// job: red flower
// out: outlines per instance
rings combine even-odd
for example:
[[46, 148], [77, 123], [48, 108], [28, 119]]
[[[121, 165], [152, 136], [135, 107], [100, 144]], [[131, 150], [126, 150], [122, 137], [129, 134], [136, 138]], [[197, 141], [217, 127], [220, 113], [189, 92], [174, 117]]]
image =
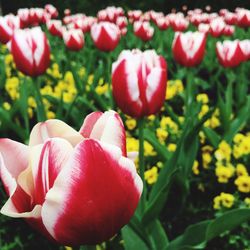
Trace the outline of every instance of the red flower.
[[240, 27], [249, 27], [250, 25], [250, 10], [245, 9], [241, 8], [240, 8], [238, 9], [237, 10], [237, 22]]
[[16, 218], [25, 218], [30, 225], [61, 244], [66, 245], [95, 244], [107, 240], [117, 233], [119, 229], [129, 222], [138, 204], [142, 189], [142, 182], [136, 171], [135, 163], [126, 156], [126, 138], [123, 124], [118, 114], [113, 111], [103, 113], [95, 112], [87, 116], [79, 132], [75, 130], [60, 120], [50, 120], [36, 125], [31, 132], [29, 146], [7, 139], [0, 139], [0, 176], [6, 190], [10, 197], [1, 210], [2, 214]]
[[61, 20], [48, 20], [46, 24], [47, 26], [48, 31], [54, 36], [62, 37], [62, 34], [63, 28]]
[[44, 73], [48, 67], [50, 63], [50, 48], [45, 34], [40, 27], [37, 27], [32, 29], [18, 30], [15, 31], [13, 36], [12, 36], [10, 48], [17, 68], [23, 73], [30, 76], [36, 76], [40, 75]]
[[246, 40], [239, 41], [239, 45], [242, 51], [242, 52], [244, 55], [246, 61], [249, 60], [250, 60], [250, 39], [244, 39]]
[[52, 18], [57, 18], [58, 16], [58, 12], [56, 8], [51, 4], [46, 4], [45, 6], [45, 10], [51, 17]]
[[175, 32], [179, 31], [183, 31], [186, 30], [189, 24], [188, 20], [186, 20], [186, 19], [182, 17], [179, 17], [175, 16], [177, 17], [171, 22], [171, 26]]
[[103, 51], [111, 51], [115, 49], [119, 42], [120, 38], [120, 31], [118, 27], [114, 24], [109, 22], [101, 22], [99, 23], [93, 24], [91, 28], [91, 36], [94, 43], [97, 48]]
[[149, 22], [145, 21], [135, 21], [133, 25], [134, 30], [134, 34], [142, 40], [145, 41], [151, 40], [154, 34], [154, 29], [150, 24]]
[[167, 66], [163, 56], [158, 56], [154, 50], [149, 50], [142, 52], [139, 50], [124, 50], [119, 56], [117, 61], [112, 64], [112, 85], [114, 98], [117, 104], [124, 113], [134, 117], [141, 117], [150, 115], [159, 112], [165, 100], [167, 75]]
[[217, 42], [216, 45], [216, 53], [220, 64], [225, 67], [235, 67], [239, 65], [245, 58], [243, 53], [240, 47], [239, 42], [238, 40], [232, 41], [227, 40], [223, 42]]
[[226, 25], [223, 19], [221, 18], [217, 18], [213, 19], [210, 23], [210, 34], [214, 37], [218, 37], [224, 34], [223, 33], [223, 32]]
[[20, 27], [20, 20], [18, 16], [15, 16], [11, 14], [7, 15], [3, 17], [0, 17], [0, 42], [6, 44], [11, 38], [15, 29], [21, 28]]
[[196, 32], [191, 32], [181, 33], [177, 32], [176, 34], [175, 32], [175, 37], [173, 43], [172, 48], [174, 59], [179, 63], [183, 65], [188, 67], [192, 67], [197, 65], [200, 64], [204, 56], [206, 43], [206, 36], [204, 33]]
[[83, 32], [79, 29], [73, 29], [69, 30], [65, 30], [63, 33], [63, 39], [65, 44], [68, 49], [77, 51], [83, 48], [84, 44], [84, 37]]

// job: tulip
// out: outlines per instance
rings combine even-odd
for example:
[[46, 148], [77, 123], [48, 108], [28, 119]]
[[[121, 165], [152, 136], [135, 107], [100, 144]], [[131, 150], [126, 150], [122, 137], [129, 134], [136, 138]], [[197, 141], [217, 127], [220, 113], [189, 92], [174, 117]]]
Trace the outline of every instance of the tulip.
[[59, 20], [50, 20], [46, 23], [48, 31], [54, 36], [62, 37], [62, 33], [63, 29], [62, 22]]
[[220, 64], [225, 67], [235, 67], [239, 65], [245, 58], [241, 48], [240, 47], [239, 42], [238, 40], [232, 41], [227, 40], [223, 42], [217, 42], [216, 45], [216, 53]]
[[30, 76], [37, 76], [43, 74], [49, 66], [50, 62], [50, 48], [45, 34], [40, 27], [37, 27], [32, 29], [18, 30], [15, 31], [11, 40], [11, 44], [10, 46], [13, 57], [17, 68], [23, 73]]
[[226, 25], [223, 19], [221, 18], [215, 18], [215, 19], [211, 21], [210, 26], [210, 34], [214, 37], [218, 37], [224, 34], [223, 33], [223, 32]]
[[130, 22], [133, 23], [136, 21], [137, 21], [141, 18], [143, 14], [141, 10], [129, 10], [128, 13], [128, 17]]
[[240, 40], [239, 45], [242, 51], [246, 61], [249, 60], [250, 60], [250, 39], [246, 39], [241, 41]]
[[113, 95], [116, 102], [119, 107], [124, 113], [134, 117], [139, 118], [159, 112], [163, 104], [165, 99], [167, 75], [167, 64], [162, 56], [158, 56], [154, 50], [149, 50], [142, 52], [139, 50], [124, 50], [119, 56], [117, 61], [112, 64], [112, 79]]
[[45, 10], [51, 17], [52, 18], [57, 18], [58, 16], [58, 12], [56, 8], [52, 5], [50, 4], [46, 4], [45, 6]]
[[20, 28], [20, 20], [18, 16], [15, 16], [11, 14], [7, 15], [3, 17], [0, 17], [0, 42], [5, 44], [8, 43], [12, 36], [14, 31], [19, 28]]
[[208, 34], [210, 29], [210, 28], [209, 24], [201, 23], [198, 25], [198, 31], [204, 33], [204, 34]]
[[40, 8], [31, 8], [29, 12], [29, 16], [30, 24], [34, 25], [38, 25], [38, 24], [46, 22], [45, 21], [45, 13], [44, 9]]
[[117, 18], [116, 20], [116, 24], [122, 31], [122, 29], [127, 27], [128, 22], [126, 17], [125, 16], [121, 16]]
[[233, 35], [235, 30], [234, 26], [230, 25], [225, 25], [223, 32], [224, 35], [227, 36], [232, 36]]
[[174, 58], [177, 62], [183, 65], [188, 67], [192, 67], [197, 65], [200, 64], [204, 56], [206, 43], [206, 36], [204, 33], [196, 32], [191, 32], [181, 33], [177, 32], [176, 34], [175, 32], [175, 37], [172, 45], [172, 49]]
[[115, 49], [119, 42], [120, 38], [120, 31], [118, 27], [115, 24], [107, 22], [99, 22], [101, 23], [96, 23], [92, 25], [91, 30], [90, 29], [92, 39], [94, 43], [97, 48], [103, 51], [111, 51]]
[[250, 10], [244, 9], [240, 9], [242, 8], [238, 9], [237, 10], [237, 24], [241, 27], [249, 27], [250, 25]]
[[87, 116], [79, 132], [75, 130], [60, 120], [48, 120], [42, 123], [38, 123], [33, 129], [30, 136], [29, 146], [7, 139], [0, 139], [0, 176], [7, 193], [10, 197], [2, 208], [0, 213], [15, 218], [24, 218], [30, 225], [58, 243], [70, 246], [76, 246], [82, 244], [96, 244], [106, 240], [115, 235], [121, 227], [128, 223], [136, 208], [142, 191], [142, 182], [136, 171], [134, 163], [126, 155], [126, 141], [124, 127], [118, 114], [113, 111], [103, 112], [95, 112]]
[[169, 26], [169, 22], [167, 18], [166, 17], [163, 17], [156, 19], [156, 23], [157, 27], [161, 30], [166, 30]]
[[183, 31], [186, 30], [189, 24], [188, 20], [187, 20], [184, 18], [178, 18], [174, 19], [171, 23], [171, 26], [175, 32], [179, 31]]
[[83, 48], [84, 44], [84, 37], [83, 32], [79, 29], [72, 29], [70, 30], [65, 30], [63, 33], [63, 39], [65, 44], [68, 49], [72, 50], [77, 51]]
[[133, 25], [134, 30], [134, 34], [142, 40], [145, 41], [151, 40], [154, 34], [154, 29], [151, 25], [150, 27], [150, 23], [146, 21], [135, 21]]
[[18, 9], [17, 14], [19, 18], [21, 23], [21, 27], [23, 28], [28, 26], [30, 21], [29, 18], [29, 9], [27, 8], [20, 8], [22, 9]]

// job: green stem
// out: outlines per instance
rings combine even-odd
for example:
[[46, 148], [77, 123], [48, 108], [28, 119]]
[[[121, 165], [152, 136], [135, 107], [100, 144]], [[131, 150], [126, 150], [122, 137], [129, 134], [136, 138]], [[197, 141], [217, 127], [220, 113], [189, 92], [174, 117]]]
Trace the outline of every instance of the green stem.
[[112, 72], [110, 71], [112, 71], [111, 56], [109, 53], [106, 57], [107, 61], [107, 68], [106, 79], [108, 83], [109, 100], [110, 108], [110, 109], [114, 109], [114, 104], [112, 90], [111, 76]]
[[34, 77], [36, 78], [33, 78], [33, 81], [34, 93], [37, 106], [37, 118], [38, 122], [45, 121], [46, 119], [45, 109], [43, 104], [42, 97], [40, 90], [40, 82], [38, 77]]
[[195, 85], [193, 77], [193, 69], [187, 68], [187, 75], [185, 95], [185, 102], [186, 112], [185, 112], [188, 117], [190, 113], [188, 112], [191, 112], [191, 106], [194, 101], [194, 97], [195, 93], [194, 94], [195, 88], [194, 84]]
[[145, 192], [146, 188], [144, 174], [145, 170], [144, 155], [144, 134], [145, 120], [146, 119], [142, 118], [138, 120], [139, 136], [139, 171], [141, 178], [143, 182], [143, 186], [144, 186], [142, 195], [141, 200], [141, 210], [143, 213], [144, 209], [144, 205], [146, 200], [146, 194]]

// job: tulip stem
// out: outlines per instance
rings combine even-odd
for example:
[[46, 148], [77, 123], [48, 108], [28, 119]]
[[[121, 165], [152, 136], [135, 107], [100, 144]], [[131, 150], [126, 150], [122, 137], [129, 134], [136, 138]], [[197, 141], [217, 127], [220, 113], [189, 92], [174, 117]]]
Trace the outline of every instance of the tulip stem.
[[145, 120], [146, 119], [142, 118], [138, 120], [139, 136], [139, 171], [141, 178], [143, 182], [143, 186], [144, 186], [142, 195], [141, 200], [141, 209], [143, 213], [145, 201], [146, 195], [145, 190], [145, 181], [144, 174], [145, 170], [144, 157], [144, 132]]
[[111, 59], [111, 55], [109, 54], [106, 56], [107, 60], [107, 74], [108, 88], [110, 105], [110, 109], [114, 109], [113, 97], [112, 90], [112, 84], [111, 80], [112, 81], [111, 77], [112, 71]]
[[42, 99], [42, 96], [40, 90], [40, 82], [38, 77], [34, 77], [33, 80], [34, 94], [36, 102], [37, 108], [36, 110], [37, 114], [37, 119], [39, 122], [47, 120], [46, 119], [45, 111]]

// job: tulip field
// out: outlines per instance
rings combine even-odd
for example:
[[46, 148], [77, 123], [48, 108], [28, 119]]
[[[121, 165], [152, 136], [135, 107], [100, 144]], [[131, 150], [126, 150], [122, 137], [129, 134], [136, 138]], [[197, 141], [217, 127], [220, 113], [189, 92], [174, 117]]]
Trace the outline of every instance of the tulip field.
[[62, 14], [50, 3], [43, 8], [23, 8], [12, 14], [0, 16], [0, 215], [0, 250], [75, 250], [186, 250], [197, 249], [220, 250], [246, 250], [250, 248], [250, 10], [243, 8], [232, 10], [222, 9], [214, 13], [210, 8], [189, 10], [184, 6], [182, 12], [163, 13], [154, 11], [126, 10], [120, 7], [108, 7], [91, 16], [81, 13], [73, 13], [68, 8]]

